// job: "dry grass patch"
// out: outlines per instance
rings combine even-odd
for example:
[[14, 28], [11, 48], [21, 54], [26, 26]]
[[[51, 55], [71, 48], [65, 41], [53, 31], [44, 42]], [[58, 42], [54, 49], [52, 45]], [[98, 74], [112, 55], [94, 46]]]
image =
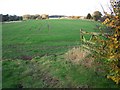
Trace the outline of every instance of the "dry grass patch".
[[65, 55], [66, 60], [67, 60], [75, 64], [80, 64], [87, 67], [91, 67], [94, 63], [94, 59], [91, 55], [90, 57], [91, 52], [87, 50], [80, 47], [75, 48], [77, 47], [74, 47], [74, 48], [68, 51]]

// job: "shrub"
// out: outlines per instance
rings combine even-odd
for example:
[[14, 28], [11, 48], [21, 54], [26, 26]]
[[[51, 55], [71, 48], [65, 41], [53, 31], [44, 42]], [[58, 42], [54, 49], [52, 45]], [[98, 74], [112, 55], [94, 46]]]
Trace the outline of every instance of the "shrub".
[[116, 81], [116, 84], [120, 83], [120, 0], [111, 0], [111, 2], [110, 2], [112, 7], [112, 11], [111, 15], [107, 14], [108, 18], [102, 23], [104, 24], [108, 27], [111, 27], [114, 31], [114, 33], [112, 35], [108, 36], [108, 40], [103, 42], [106, 42], [106, 49], [107, 51], [106, 56], [110, 66], [110, 70], [108, 76], [107, 74], [107, 78], [112, 79], [115, 83]]
[[[100, 32], [97, 34], [98, 33], [88, 33], [91, 34], [92, 34], [92, 37], [91, 42], [87, 42], [87, 48], [89, 48], [91, 51], [96, 52], [94, 54], [96, 58], [101, 58], [99, 59], [105, 60], [105, 64], [109, 67], [105, 70], [108, 71], [107, 74], [107, 78], [110, 79], [111, 79], [118, 84], [120, 83], [120, 0], [111, 0], [111, 4], [112, 8], [111, 10], [112, 10], [111, 14], [109, 14], [105, 13], [107, 17], [103, 23], [103, 25], [107, 26], [107, 30], [111, 29], [113, 31], [112, 33], [110, 32], [104, 33], [106, 32]], [[102, 27], [103, 26], [99, 27], [99, 31], [100, 30], [102, 31]], [[83, 35], [82, 37], [83, 41], [84, 41]], [[89, 32], [85, 33], [84, 31], [85, 34], [89, 34], [87, 33]], [[85, 44], [86, 44], [86, 43], [82, 43]]]
[[89, 12], [86, 18], [87, 19], [92, 19], [92, 17], [90, 13]]
[[97, 11], [96, 10], [93, 14], [93, 19], [96, 21], [100, 20], [101, 16], [102, 16], [101, 12]]

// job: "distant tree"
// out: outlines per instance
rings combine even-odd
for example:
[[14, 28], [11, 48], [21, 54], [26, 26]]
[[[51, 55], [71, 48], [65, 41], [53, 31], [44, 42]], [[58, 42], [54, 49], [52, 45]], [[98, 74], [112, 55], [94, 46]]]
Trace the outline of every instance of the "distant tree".
[[40, 15], [35, 19], [38, 20], [42, 19], [42, 17]]
[[[8, 21], [15, 21], [19, 20], [19, 17], [15, 15], [11, 16], [14, 18], [11, 20]], [[9, 17], [10, 19], [10, 16]]]
[[41, 17], [41, 19], [49, 19], [49, 15], [45, 14], [42, 14]]
[[23, 20], [27, 20], [31, 19], [31, 15], [27, 14], [22, 16]]
[[41, 16], [39, 14], [35, 14], [37, 15], [34, 15], [34, 19], [41, 19]]
[[3, 21], [1, 22], [10, 21], [15, 21], [22, 20], [22, 16], [12, 15], [5, 14], [7, 15], [0, 14], [0, 22]]
[[86, 18], [87, 19], [92, 19], [92, 17], [90, 13], [89, 12]]
[[35, 15], [30, 15], [30, 19], [36, 19]]
[[22, 16], [23, 20], [36, 19], [41, 19], [41, 16], [39, 14], [33, 15], [25, 14], [27, 15], [24, 15]]
[[9, 21], [9, 15], [8, 14], [6, 15], [2, 15], [2, 21]]
[[2, 14], [0, 14], [0, 22], [2, 22]]
[[93, 19], [96, 21], [100, 20], [101, 16], [102, 16], [101, 12], [97, 11], [96, 10], [93, 14]]
[[23, 20], [22, 16], [19, 16], [19, 20]]
[[22, 20], [22, 17], [21, 16], [13, 15], [9, 15], [9, 21], [15, 21]]
[[14, 21], [14, 18], [11, 14], [9, 17], [9, 21]]

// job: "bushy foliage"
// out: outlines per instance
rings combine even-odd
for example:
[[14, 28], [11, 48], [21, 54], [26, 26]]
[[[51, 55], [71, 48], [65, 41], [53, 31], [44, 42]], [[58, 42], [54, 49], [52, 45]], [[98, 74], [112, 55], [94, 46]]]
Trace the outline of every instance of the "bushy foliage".
[[7, 15], [0, 14], [0, 16], [2, 20], [0, 20], [0, 22], [13, 21], [17, 21], [22, 20], [22, 16], [13, 15], [5, 14]]
[[111, 11], [112, 9], [112, 11], [111, 15], [110, 15], [106, 13], [106, 15], [109, 17], [102, 23], [104, 24], [109, 27], [110, 27], [114, 30], [113, 34], [108, 36], [108, 40], [103, 42], [107, 43], [106, 44], [106, 49], [104, 50], [107, 50], [106, 56], [108, 60], [110, 67], [109, 75], [107, 75], [107, 78], [109, 78], [113, 80], [115, 83], [116, 81], [116, 84], [120, 83], [120, 0], [111, 0], [111, 2], [110, 2], [112, 7]]
[[100, 19], [102, 15], [100, 11], [95, 11], [93, 14], [93, 18], [96, 22], [97, 21]]
[[[103, 29], [101, 25], [99, 28], [100, 32], [98, 33], [84, 33], [87, 34], [92, 34], [92, 39], [90, 41], [92, 42], [87, 42], [87, 48], [89, 47], [90, 50], [94, 52], [97, 52], [95, 53], [94, 54], [96, 58], [101, 58], [99, 59], [105, 60], [105, 62], [108, 67], [106, 70], [107, 72], [107, 77], [108, 79], [112, 79], [116, 84], [119, 84], [120, 82], [120, 0], [111, 0], [111, 2], [110, 2], [112, 7], [111, 8], [111, 14], [105, 13], [105, 14], [107, 17], [103, 23], [103, 25], [107, 26], [107, 30], [111, 29], [113, 33], [109, 32], [106, 33], [101, 30]], [[82, 36], [82, 38], [84, 42], [84, 38]], [[84, 44], [86, 44], [85, 42]]]
[[87, 19], [92, 19], [92, 17], [90, 13], [89, 12], [86, 18]]

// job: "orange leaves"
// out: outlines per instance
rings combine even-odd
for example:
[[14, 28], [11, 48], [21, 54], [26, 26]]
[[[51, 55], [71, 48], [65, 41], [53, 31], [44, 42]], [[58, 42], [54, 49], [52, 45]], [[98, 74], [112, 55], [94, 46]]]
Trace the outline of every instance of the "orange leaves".
[[[118, 3], [119, 3], [120, 5], [120, 0], [116, 1], [118, 0], [111, 0], [111, 4], [113, 11], [114, 15], [109, 15], [105, 14], [109, 17], [101, 24], [107, 25], [105, 26], [111, 27], [114, 31], [114, 33], [112, 35], [108, 36], [108, 38], [107, 43], [104, 44], [106, 44], [106, 48], [104, 50], [108, 51], [104, 53], [106, 54], [106, 57], [107, 58], [110, 65], [110, 71], [108, 76], [106, 77], [109, 79], [111, 79], [118, 84], [120, 83], [120, 67], [117, 66], [120, 66], [120, 12], [118, 10], [118, 6], [119, 8]], [[119, 2], [117, 3], [115, 2]], [[105, 42], [107, 41], [103, 41]]]
[[119, 19], [119, 16], [115, 16], [115, 19]]
[[108, 18], [106, 18], [104, 22], [101, 24], [106, 24], [110, 22], [110, 19]]
[[[108, 18], [106, 18], [106, 20], [101, 24], [107, 25], [105, 26], [110, 27], [106, 29], [109, 29], [113, 30], [112, 34], [111, 32], [106, 33], [102, 32], [99, 33], [101, 34], [96, 35], [96, 38], [95, 36], [90, 40], [96, 44], [90, 44], [88, 45], [90, 48], [94, 48], [92, 50], [94, 49], [94, 51], [98, 52], [93, 55], [95, 55], [96, 54], [96, 58], [97, 58], [97, 55], [98, 54], [98, 56], [98, 57], [103, 58], [108, 62], [106, 63], [109, 67], [109, 70], [107, 70], [109, 74], [107, 76], [108, 79], [112, 79], [116, 84], [119, 84], [120, 82], [120, 12], [118, 12], [116, 8], [117, 6], [116, 3], [115, 2], [117, 1], [115, 0], [111, 0], [112, 10], [113, 8], [113, 13], [111, 12], [112, 14], [110, 15], [106, 13], [105, 16], [106, 14]], [[119, 0], [119, 4], [120, 2], [120, 0]], [[100, 26], [99, 29], [101, 29]], [[90, 35], [92, 34], [90, 33], [89, 33]], [[100, 37], [103, 36], [103, 38]], [[116, 5], [115, 7], [114, 5], [115, 5]], [[111, 30], [107, 30], [109, 31]]]

